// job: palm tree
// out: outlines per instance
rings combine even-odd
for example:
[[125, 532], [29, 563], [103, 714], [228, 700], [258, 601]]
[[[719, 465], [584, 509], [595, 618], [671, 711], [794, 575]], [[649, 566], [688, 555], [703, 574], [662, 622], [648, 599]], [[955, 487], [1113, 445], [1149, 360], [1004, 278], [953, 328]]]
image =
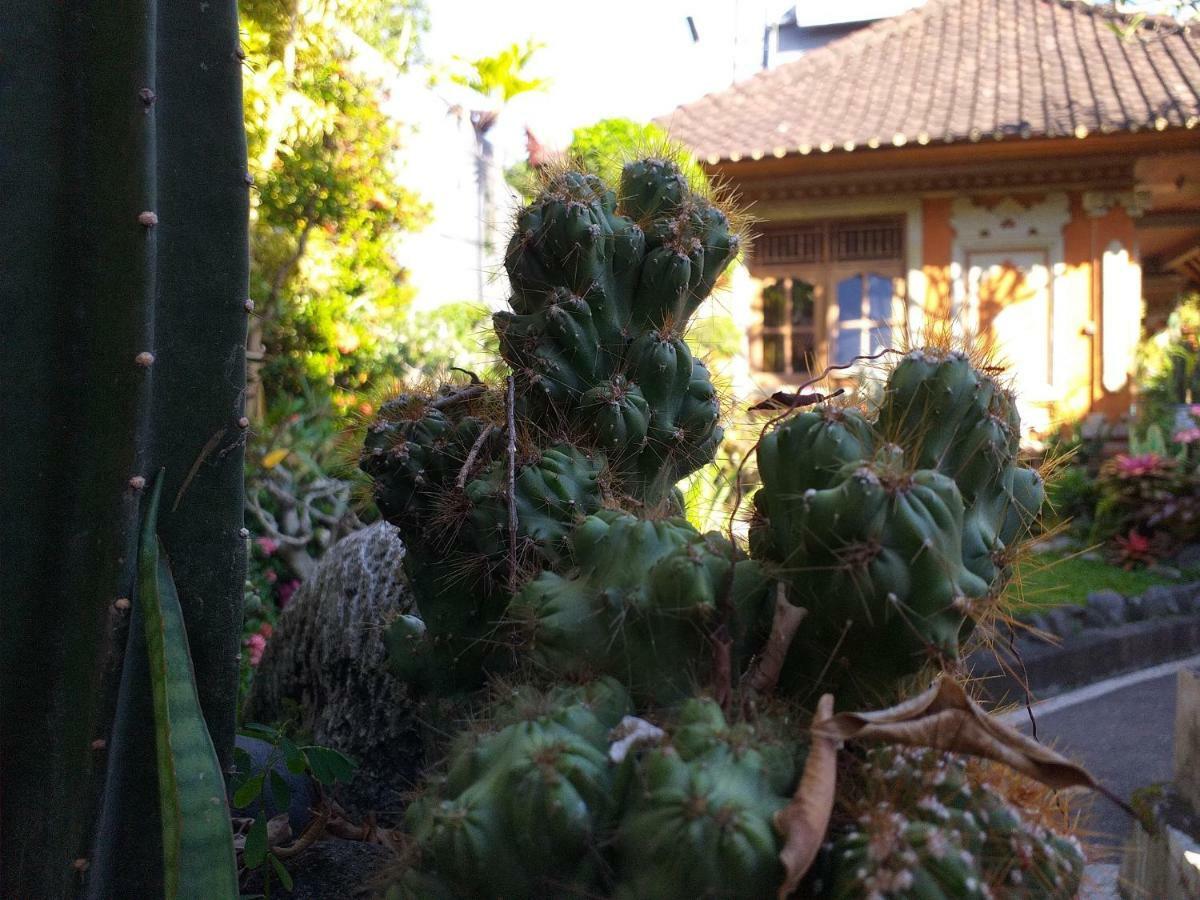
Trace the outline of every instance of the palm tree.
[[480, 58], [466, 63], [466, 73], [451, 76], [453, 81], [472, 90], [487, 101], [487, 105], [470, 111], [470, 119], [475, 135], [478, 202], [478, 300], [484, 300], [484, 260], [491, 249], [487, 224], [491, 221], [493, 202], [489, 175], [493, 159], [493, 148], [488, 136], [504, 106], [519, 95], [544, 89], [549, 81], [545, 79], [524, 77], [524, 69], [542, 45], [530, 40], [524, 46], [515, 43], [494, 56]]

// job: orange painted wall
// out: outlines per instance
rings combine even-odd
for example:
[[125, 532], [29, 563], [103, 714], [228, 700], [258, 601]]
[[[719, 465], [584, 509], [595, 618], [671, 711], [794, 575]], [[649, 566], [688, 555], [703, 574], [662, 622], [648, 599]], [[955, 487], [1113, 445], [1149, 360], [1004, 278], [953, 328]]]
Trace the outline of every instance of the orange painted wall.
[[936, 321], [943, 320], [948, 316], [951, 306], [951, 294], [950, 271], [954, 233], [950, 223], [952, 197], [922, 199], [922, 267], [926, 285], [924, 305], [927, 318]]

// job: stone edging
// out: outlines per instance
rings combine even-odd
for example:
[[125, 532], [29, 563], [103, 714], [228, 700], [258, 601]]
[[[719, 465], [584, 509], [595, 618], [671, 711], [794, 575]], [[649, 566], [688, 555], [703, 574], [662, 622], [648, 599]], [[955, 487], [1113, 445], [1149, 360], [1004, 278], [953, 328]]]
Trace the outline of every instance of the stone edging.
[[1093, 592], [1084, 606], [1065, 606], [1028, 617], [1026, 624], [1059, 640], [1057, 645], [1018, 629], [1014, 643], [1016, 656], [1008, 646], [976, 651], [967, 659], [967, 666], [982, 687], [984, 695], [997, 704], [1026, 701], [1023, 679], [1033, 697], [1039, 700], [1104, 679], [1200, 653], [1200, 583], [1154, 586], [1138, 597], [1125, 598], [1114, 591]]

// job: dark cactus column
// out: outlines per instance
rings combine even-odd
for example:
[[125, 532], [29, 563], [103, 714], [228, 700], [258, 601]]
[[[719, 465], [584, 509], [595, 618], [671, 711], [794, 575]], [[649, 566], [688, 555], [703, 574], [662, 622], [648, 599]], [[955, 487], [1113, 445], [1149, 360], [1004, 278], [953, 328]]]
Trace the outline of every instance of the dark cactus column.
[[144, 489], [161, 467], [166, 472], [159, 528], [178, 583], [203, 711], [222, 762], [232, 749], [244, 560], [242, 529], [243, 353], [247, 314], [247, 185], [236, 3], [232, 0], [178, 3], [164, 0], [8, 0], [0, 6], [0, 309], [5, 360], [0, 385], [4, 513], [0, 535], [0, 897], [61, 897], [83, 889], [94, 896], [153, 896], [161, 871], [149, 686], [137, 631], [129, 632], [138, 520]]

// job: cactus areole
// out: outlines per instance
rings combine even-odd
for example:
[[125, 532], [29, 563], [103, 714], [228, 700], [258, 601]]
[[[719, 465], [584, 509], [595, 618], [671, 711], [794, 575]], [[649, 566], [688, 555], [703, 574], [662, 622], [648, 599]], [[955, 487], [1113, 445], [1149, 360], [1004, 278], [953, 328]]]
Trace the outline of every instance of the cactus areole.
[[[1011, 395], [962, 353], [933, 349], [910, 352], [889, 368], [877, 408], [823, 406], [781, 417], [756, 448], [763, 487], [755, 494], [748, 555], [726, 535], [700, 533], [684, 519], [678, 481], [712, 460], [723, 436], [713, 381], [683, 338], [690, 319], [739, 251], [740, 239], [721, 203], [691, 184], [670, 159], [629, 162], [615, 191], [584, 171], [557, 172], [518, 217], [505, 260], [513, 297], [493, 321], [514, 391], [473, 382], [390, 399], [367, 429], [361, 459], [380, 511], [402, 531], [419, 610], [392, 623], [388, 635], [392, 669], [436, 710], [457, 710], [472, 725], [429, 756], [447, 761], [432, 771], [406, 815], [412, 850], [389, 898], [600, 896], [619, 898], [775, 897], [785, 880], [777, 813], [789, 804], [807, 755], [806, 725], [819, 692], [891, 700], [925, 666], [953, 664], [965, 637], [997, 607], [1012, 553], [1042, 503], [1042, 482], [1017, 459], [1019, 422]], [[801, 889], [805, 896], [959, 897], [964, 890], [997, 896], [1070, 897], [1079, 883], [1079, 848], [1031, 825], [997, 795], [974, 795], [961, 761], [933, 754], [927, 764], [953, 780], [886, 793], [887, 807], [852, 820], [853, 802], [840, 805], [821, 855]], [[807, 611], [778, 670], [758, 678], [780, 603]], [[851, 799], [894, 758], [872, 757], [848, 767]], [[983, 816], [1001, 824], [999, 838], [987, 831]]]

